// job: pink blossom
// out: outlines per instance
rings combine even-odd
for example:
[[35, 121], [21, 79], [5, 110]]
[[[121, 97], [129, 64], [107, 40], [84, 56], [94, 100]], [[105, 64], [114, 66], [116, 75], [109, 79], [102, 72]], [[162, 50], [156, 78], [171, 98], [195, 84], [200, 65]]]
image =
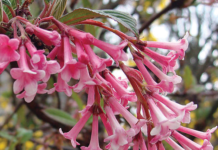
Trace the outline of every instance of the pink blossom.
[[[90, 44], [91, 44], [103, 50], [104, 51], [113, 58], [117, 65], [118, 65], [118, 61], [127, 61], [128, 59], [127, 54], [122, 50], [127, 46], [128, 42], [124, 40], [125, 41], [123, 41], [118, 45], [117, 46], [109, 44], [97, 39], [93, 38], [91, 40], [91, 36], [89, 39], [90, 39]], [[89, 35], [88, 36], [89, 38]]]
[[178, 150], [184, 150], [181, 146], [174, 141], [169, 137], [166, 139], [165, 140], [173, 149]]
[[31, 102], [35, 96], [35, 95], [37, 92], [38, 87], [38, 83], [37, 82], [42, 79], [45, 75], [45, 72], [41, 70], [30, 70], [28, 65], [27, 62], [26, 50], [24, 46], [22, 45], [19, 50], [20, 50], [20, 55], [21, 57], [18, 63], [18, 64], [20, 68], [12, 68], [10, 72], [12, 76], [12, 78], [16, 79], [13, 86], [14, 92], [16, 95], [24, 89], [25, 91], [19, 96], [17, 97], [24, 97], [27, 102]]
[[90, 42], [91, 44], [94, 38], [94, 36], [92, 34], [77, 30], [77, 29], [67, 27], [68, 29], [68, 33], [69, 35], [74, 37], [80, 41], [83, 41], [84, 44], [89, 44], [90, 46]]
[[119, 150], [120, 147], [125, 145], [132, 141], [132, 137], [134, 136], [134, 131], [130, 130], [126, 131], [122, 128], [116, 119], [111, 108], [109, 106], [105, 106], [105, 110], [109, 120], [112, 128], [113, 130], [113, 135], [110, 136], [105, 139], [104, 141], [109, 141], [111, 142], [110, 147], [111, 145], [110, 149], [113, 150]]
[[185, 53], [186, 49], [187, 51], [188, 45], [188, 41], [187, 39], [189, 35], [187, 32], [184, 37], [178, 41], [176, 42], [159, 42], [151, 41], [147, 41], [147, 47], [151, 47], [160, 48], [172, 50], [176, 51], [179, 54], [180, 58], [180, 59], [184, 59]]
[[60, 73], [57, 78], [57, 83], [54, 83], [54, 88], [53, 88], [49, 90], [48, 89], [48, 94], [50, 94], [54, 92], [55, 92], [55, 90], [59, 92], [64, 92], [67, 96], [71, 96], [72, 94], [72, 87], [67, 84], [67, 82], [62, 79]]
[[177, 84], [181, 82], [182, 80], [182, 78], [181, 77], [174, 74], [173, 76], [169, 76], [164, 73], [161, 71], [152, 63], [144, 57], [143, 62], [158, 78], [162, 81], [172, 82], [173, 84]]
[[90, 77], [87, 67], [86, 66], [80, 69], [80, 78], [79, 82], [75, 85], [74, 84], [73, 88], [75, 92], [79, 92], [84, 89], [84, 88], [92, 85], [96, 85], [97, 81], [94, 79]]
[[142, 74], [147, 84], [146, 87], [151, 91], [158, 91], [156, 90], [160, 89], [160, 91], [165, 91], [171, 93], [173, 92], [174, 86], [172, 82], [162, 81], [158, 84], [155, 82], [147, 70], [144, 66], [141, 60], [140, 60], [136, 58], [135, 61], [137, 65], [137, 66]]
[[74, 40], [75, 44], [77, 53], [78, 61], [82, 63], [87, 64], [89, 63], [89, 58], [87, 54], [84, 49], [84, 45], [83, 45], [82, 41], [81, 41], [77, 39]]
[[147, 147], [146, 147], [144, 139], [141, 132], [140, 132], [134, 137], [133, 141], [134, 145], [133, 146], [133, 150], [140, 150], [138, 149], [143, 150], [147, 150]]
[[134, 131], [136, 133], [134, 133], [135, 135], [139, 133], [140, 130], [141, 132], [141, 128], [146, 122], [146, 121], [142, 119], [139, 120], [134, 116], [127, 110], [126, 109], [126, 108], [119, 103], [114, 97], [110, 97], [108, 100], [111, 106], [112, 105], [116, 110], [116, 111], [120, 112], [125, 119], [126, 119], [129, 124], [130, 124], [131, 128], [130, 130]]
[[70, 43], [69, 38], [66, 36], [64, 36], [63, 39], [64, 58], [64, 65], [62, 69], [61, 70], [61, 76], [64, 81], [69, 82], [71, 78], [78, 79], [79, 79], [80, 75], [79, 67], [84, 67], [86, 66], [80, 63], [76, 63], [78, 62], [74, 59], [73, 59]]
[[47, 82], [49, 79], [51, 74], [55, 74], [59, 72], [60, 70], [60, 65], [56, 62], [58, 61], [53, 60], [47, 61], [45, 55], [43, 54], [44, 52], [44, 50], [37, 50], [33, 44], [32, 44], [30, 40], [27, 40], [26, 44], [25, 42], [25, 45], [27, 48], [29, 52], [32, 57], [30, 60], [30, 62], [33, 68], [37, 70], [44, 70], [45, 72], [45, 76], [42, 80], [43, 82]]
[[84, 47], [86, 51], [86, 52], [88, 55], [91, 65], [92, 65], [93, 73], [94, 75], [96, 72], [100, 72], [106, 69], [106, 67], [111, 66], [112, 64], [112, 60], [110, 59], [104, 59], [97, 56], [93, 51], [89, 45], [84, 45]]
[[176, 131], [175, 130], [172, 134], [172, 135], [185, 149], [198, 150], [213, 150], [213, 147], [210, 142], [206, 139], [204, 141], [202, 145], [200, 145], [189, 139]]
[[176, 117], [178, 118], [171, 119], [167, 119], [164, 115], [156, 105], [152, 99], [151, 98], [147, 98], [147, 101], [149, 105], [150, 111], [155, 127], [152, 129], [150, 134], [153, 136], [155, 136], [151, 141], [151, 143], [156, 143], [157, 141], [161, 141], [169, 137], [171, 133], [171, 130], [175, 130], [176, 129], [180, 126], [180, 118]]
[[183, 116], [182, 120], [180, 120], [184, 123], [190, 123], [190, 111], [195, 110], [197, 107], [197, 105], [192, 102], [189, 103], [184, 106], [185, 105], [181, 105], [177, 103], [167, 99], [157, 93], [153, 93], [152, 96], [156, 99], [161, 102], [174, 112], [176, 114], [179, 116]]
[[178, 54], [172, 51], [167, 54], [167, 56], [164, 56], [154, 51], [149, 49], [146, 47], [143, 48], [145, 49], [141, 50], [147, 55], [160, 64], [164, 73], [170, 72], [174, 72], [172, 73], [176, 72], [174, 70], [175, 65], [176, 67], [176, 61], [179, 56]]
[[58, 32], [56, 31], [51, 31], [45, 30], [36, 26], [31, 24], [32, 23], [26, 23], [26, 29], [25, 29], [27, 33], [32, 34], [34, 34], [47, 45], [49, 46], [53, 45], [58, 46], [56, 45], [60, 45], [61, 41], [61, 38]]
[[199, 131], [192, 129], [181, 126], [177, 129], [177, 130], [185, 133], [196, 137], [205, 140], [203, 139], [207, 139], [209, 142], [211, 138], [211, 133], [215, 132], [215, 131], [217, 128], [217, 126], [211, 129], [209, 129], [205, 132]]
[[5, 35], [1, 34], [0, 35], [0, 55], [1, 55], [0, 59], [0, 63], [1, 63], [5, 62], [4, 63], [8, 62], [17, 61], [20, 59], [20, 55], [14, 50], [18, 49], [19, 43], [20, 43], [18, 39], [9, 39], [9, 37]]
[[84, 150], [102, 150], [99, 146], [98, 131], [98, 117], [97, 115], [93, 115], [93, 116], [92, 131], [90, 144], [89, 145], [88, 147], [82, 146], [81, 149]]
[[0, 63], [0, 74], [6, 69], [9, 64], [9, 62], [4, 62]]
[[87, 111], [89, 112], [85, 113], [84, 117], [83, 115], [82, 117], [77, 123], [69, 132], [63, 133], [61, 127], [59, 130], [60, 133], [66, 138], [72, 141], [71, 142], [71, 143], [74, 148], [77, 146], [75, 145], [80, 145], [76, 140], [76, 138], [79, 133], [87, 121], [91, 115], [91, 112]]
[[105, 72], [104, 70], [104, 75], [106, 80], [111, 83], [111, 84], [116, 91], [119, 96], [120, 96], [123, 106], [126, 106], [128, 103], [128, 101], [133, 101], [133, 102], [137, 101], [137, 100], [136, 96], [134, 92], [130, 92], [118, 82], [117, 83], [117, 79], [115, 79], [115, 78], [107, 69]]

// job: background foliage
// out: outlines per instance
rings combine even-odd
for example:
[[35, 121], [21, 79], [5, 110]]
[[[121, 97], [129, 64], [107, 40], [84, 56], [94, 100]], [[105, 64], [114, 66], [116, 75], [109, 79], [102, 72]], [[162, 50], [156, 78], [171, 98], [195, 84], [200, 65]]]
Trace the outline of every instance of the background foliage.
[[[218, 15], [217, 4], [203, 1], [199, 1], [185, 0], [184, 3], [172, 6], [170, 0], [137, 0], [135, 1], [127, 0], [56, 0], [55, 6], [51, 11], [54, 16], [64, 22], [67, 16], [61, 18], [62, 14], [67, 14], [80, 7], [92, 9], [92, 11], [87, 9], [80, 9], [71, 16], [72, 21], [67, 24], [73, 24], [73, 18], [82, 12], [99, 18], [95, 19], [103, 22], [107, 25], [120, 30], [132, 36], [137, 35], [137, 33], [133, 28], [135, 25], [139, 30], [139, 35], [142, 40], [165, 41], [176, 41], [182, 37], [186, 32], [190, 32], [189, 43], [189, 48], [186, 53], [185, 60], [180, 61], [180, 66], [176, 73], [183, 77], [183, 82], [178, 85], [177, 89], [174, 93], [169, 95], [171, 98], [180, 103], [186, 103], [193, 101], [198, 105], [198, 109], [191, 113], [192, 122], [186, 126], [199, 130], [204, 131], [208, 128], [212, 128], [218, 124], [218, 44], [217, 40], [218, 36]], [[55, 93], [52, 95], [38, 95], [34, 101], [29, 105], [19, 99], [16, 98], [12, 91], [12, 80], [9, 74], [9, 68], [0, 75], [0, 150], [7, 150], [22, 149], [27, 150], [56, 149], [73, 150], [69, 141], [64, 139], [58, 132], [57, 127], [60, 126], [70, 129], [80, 118], [78, 111], [83, 109], [87, 96], [84, 91], [79, 94], [73, 93], [72, 97], [67, 97], [62, 93]], [[98, 27], [90, 25], [77, 25], [76, 27], [92, 34], [96, 37], [113, 44], [119, 43], [120, 39], [114, 34]], [[134, 21], [127, 24], [118, 23], [112, 20], [116, 15], [112, 10], [109, 14], [111, 19], [105, 19], [98, 14], [101, 9], [109, 9], [123, 11], [131, 15], [137, 19], [137, 27]], [[77, 140], [83, 145], [88, 145], [90, 140], [91, 132], [91, 118]], [[43, 8], [42, 0], [35, 0], [29, 7], [34, 19], [38, 15]], [[101, 147], [105, 146], [103, 142], [105, 132], [102, 123], [100, 122], [99, 136]], [[211, 143], [213, 143], [215, 150], [218, 150], [218, 129], [212, 136]], [[16, 0], [3, 0], [2, 3], [16, 7]], [[114, 72], [116, 76], [122, 76], [122, 72], [114, 67], [110, 68]], [[56, 79], [54, 75], [48, 85], [50, 89]], [[132, 67], [136, 67], [131, 59], [126, 63]], [[135, 104], [130, 104], [130, 111], [134, 113]], [[104, 53], [95, 48], [95, 52], [104, 57]], [[160, 49], [152, 49], [164, 54], [168, 51]], [[8, 8], [4, 4], [4, 10], [9, 13]], [[196, 141], [193, 136], [189, 138], [200, 143], [203, 141]], [[100, 15], [105, 16], [104, 12]], [[120, 119], [121, 123], [124, 120]], [[121, 20], [126, 18], [124, 16]]]

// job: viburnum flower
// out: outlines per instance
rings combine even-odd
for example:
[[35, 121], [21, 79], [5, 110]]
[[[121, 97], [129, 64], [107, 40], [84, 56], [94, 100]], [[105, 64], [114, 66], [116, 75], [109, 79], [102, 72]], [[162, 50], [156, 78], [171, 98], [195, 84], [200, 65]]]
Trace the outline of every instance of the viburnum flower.
[[165, 91], [171, 93], [173, 92], [174, 86], [172, 82], [168, 82], [164, 80], [159, 83], [156, 83], [151, 76], [147, 70], [144, 66], [141, 60], [140, 60], [136, 58], [135, 60], [136, 64], [143, 76], [147, 84], [146, 87], [151, 91], [158, 91], [156, 90]]
[[173, 131], [172, 135], [185, 149], [198, 150], [213, 150], [213, 147], [210, 142], [206, 139], [204, 141], [202, 145], [200, 145], [189, 139], [176, 131]]
[[175, 42], [163, 42], [147, 41], [146, 43], [148, 48], [149, 47], [162, 48], [164, 49], [173, 50], [177, 52], [179, 54], [180, 58], [180, 59], [184, 59], [185, 53], [186, 49], [187, 51], [188, 45], [188, 41], [187, 39], [189, 35], [187, 32], [182, 40], [181, 38], [179, 41]]
[[173, 149], [178, 150], [184, 150], [184, 148], [183, 148], [173, 140], [169, 137], [166, 139], [165, 140]]
[[92, 131], [90, 143], [88, 147], [86, 147], [82, 146], [81, 149], [84, 150], [102, 150], [99, 146], [98, 131], [98, 115], [93, 115], [93, 116]]
[[171, 72], [175, 73], [174, 68], [176, 65], [176, 60], [178, 59], [179, 55], [175, 52], [172, 51], [167, 54], [167, 56], [162, 55], [154, 51], [153, 51], [146, 47], [143, 48], [145, 49], [141, 50], [147, 55], [154, 60], [159, 63], [162, 68], [162, 70], [164, 73]]
[[37, 82], [41, 80], [45, 75], [45, 72], [41, 70], [30, 70], [28, 64], [27, 65], [26, 47], [25, 49], [24, 45], [21, 45], [19, 49], [20, 55], [21, 56], [19, 61], [18, 64], [20, 68], [14, 68], [10, 71], [12, 78], [16, 79], [13, 86], [14, 92], [16, 94], [20, 93], [23, 89], [25, 89], [24, 90], [20, 96], [17, 97], [21, 98], [25, 97], [23, 98], [27, 101], [25, 102], [31, 102], [34, 98], [37, 92], [38, 87], [38, 83]]
[[32, 23], [27, 22], [26, 25], [26, 29], [25, 29], [27, 33], [32, 34], [34, 34], [40, 39], [47, 45], [49, 46], [53, 45], [58, 46], [56, 45], [60, 45], [61, 41], [61, 39], [60, 34], [56, 31], [51, 31], [45, 30], [36, 26], [31, 24]]
[[[80, 145], [76, 140], [76, 138], [79, 133], [87, 121], [91, 115], [91, 112], [89, 111], [87, 111], [77, 123], [69, 132], [63, 133], [62, 129], [59, 129], [59, 132], [66, 138], [72, 141], [71, 142], [71, 143], [74, 148], [77, 146], [75, 145]], [[92, 143], [95, 144], [97, 143]]]
[[74, 59], [73, 58], [71, 48], [70, 42], [68, 37], [66, 35], [62, 37], [63, 39], [63, 43], [62, 43], [63, 45], [62, 46], [64, 50], [64, 65], [61, 70], [61, 77], [64, 81], [69, 82], [71, 78], [78, 79], [80, 78], [80, 72], [79, 67], [84, 67], [86, 66], [80, 63], [76, 63], [78, 62]]
[[82, 67], [84, 68], [80, 68], [80, 78], [79, 82], [75, 85], [74, 84], [73, 88], [75, 92], [79, 92], [86, 87], [94, 85], [98, 84], [97, 83], [97, 81], [93, 78], [90, 77], [88, 70], [86, 66]]
[[161, 141], [169, 137], [171, 133], [171, 130], [175, 130], [175, 129], [179, 128], [180, 124], [180, 119], [179, 117], [171, 119], [167, 119], [156, 105], [152, 99], [151, 98], [147, 98], [147, 101], [149, 105], [150, 111], [155, 127], [152, 129], [150, 134], [153, 136], [156, 136], [152, 139], [151, 143], [156, 143], [157, 141]]
[[47, 82], [49, 79], [51, 74], [55, 74], [59, 72], [60, 71], [60, 67], [59, 63], [55, 60], [53, 60], [47, 61], [45, 56], [44, 54], [44, 50], [37, 50], [32, 44], [30, 40], [27, 40], [26, 44], [25, 42], [25, 45], [27, 48], [29, 52], [32, 57], [30, 60], [30, 62], [32, 66], [35, 70], [44, 70], [45, 72], [45, 76], [42, 80], [43, 82]]
[[9, 64], [9, 62], [4, 62], [0, 63], [0, 74], [6, 69]]
[[113, 87], [114, 88], [121, 99], [121, 101], [124, 107], [125, 106], [128, 104], [128, 101], [132, 101], [133, 102], [137, 101], [137, 100], [136, 96], [134, 92], [130, 92], [126, 90], [128, 89], [124, 89], [126, 88], [124, 87], [118, 82], [117, 81], [114, 76], [110, 73], [109, 72], [107, 69], [105, 72], [104, 70], [104, 74], [105, 78]]
[[67, 96], [71, 96], [72, 94], [72, 90], [73, 88], [67, 84], [67, 82], [62, 79], [60, 73], [57, 78], [57, 83], [54, 83], [54, 88], [53, 88], [49, 90], [48, 89], [48, 94], [50, 94], [54, 92], [55, 92], [55, 90], [59, 92], [64, 92]]
[[107, 137], [104, 141], [108, 141], [112, 142], [110, 144], [110, 150], [119, 150], [120, 148], [121, 147], [127, 144], [132, 141], [132, 138], [135, 134], [136, 133], [132, 130], [125, 131], [118, 122], [115, 117], [112, 110], [109, 106], [105, 106], [105, 110], [109, 120], [112, 128], [113, 130], [113, 135]]
[[89, 45], [84, 45], [84, 48], [89, 58], [91, 65], [92, 65], [93, 73], [94, 74], [98, 72], [100, 72], [106, 69], [106, 67], [111, 66], [113, 62], [112, 61], [109, 57], [109, 59], [104, 59], [97, 56], [93, 51]]
[[14, 61], [18, 61], [20, 59], [20, 55], [15, 51], [18, 49], [19, 43], [20, 43], [18, 39], [9, 39], [9, 37], [5, 35], [1, 34], [0, 35], [0, 55], [1, 55], [0, 59], [0, 63], [5, 63]]
[[192, 102], [189, 103], [184, 106], [172, 101], [165, 98], [157, 93], [153, 93], [152, 96], [157, 100], [161, 102], [174, 112], [176, 114], [179, 116], [183, 116], [182, 118], [182, 122], [185, 123], [190, 123], [190, 111], [195, 110], [197, 107], [197, 105]]
[[[127, 61], [128, 59], [127, 54], [122, 50], [127, 46], [128, 42], [124, 40], [125, 41], [123, 41], [118, 45], [117, 46], [109, 44], [95, 38], [90, 38], [92, 37], [88, 38], [90, 43], [91, 44], [103, 50], [104, 51], [113, 58], [117, 65], [118, 65], [118, 61]], [[89, 34], [88, 37], [90, 36]]]

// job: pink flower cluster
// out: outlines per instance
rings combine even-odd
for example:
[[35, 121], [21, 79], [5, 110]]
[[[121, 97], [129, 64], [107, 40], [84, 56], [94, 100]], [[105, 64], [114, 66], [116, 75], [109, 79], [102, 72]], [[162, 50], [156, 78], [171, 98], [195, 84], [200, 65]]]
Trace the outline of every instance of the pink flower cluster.
[[[209, 150], [214, 148], [210, 142], [211, 134], [218, 128], [216, 127], [206, 132], [198, 131], [181, 126], [181, 123], [190, 123], [190, 111], [195, 110], [198, 106], [192, 102], [185, 105], [181, 105], [160, 94], [172, 93], [176, 84], [180, 83], [182, 79], [174, 71], [177, 67], [177, 59], [184, 59], [185, 53], [188, 47], [188, 35], [176, 42], [158, 42], [148, 41], [142, 45], [137, 39], [133, 42], [121, 36], [123, 40], [119, 45], [112, 45], [97, 39], [92, 35], [67, 26], [62, 23], [55, 20], [54, 24], [59, 28], [60, 32], [54, 31], [49, 31], [38, 27], [25, 20], [17, 19], [14, 26], [19, 29], [21, 33], [20, 38], [15, 31], [14, 38], [10, 39], [5, 35], [0, 35], [0, 68], [2, 73], [11, 61], [17, 61], [18, 68], [12, 68], [10, 72], [13, 79], [15, 79], [13, 89], [18, 98], [24, 98], [26, 102], [31, 102], [37, 94], [52, 93], [56, 91], [63, 92], [68, 96], [72, 96], [72, 91], [79, 92], [85, 89], [88, 94], [88, 98], [86, 107], [82, 112], [82, 117], [77, 123], [69, 132], [63, 133], [60, 128], [60, 132], [63, 136], [71, 141], [73, 148], [80, 144], [76, 140], [77, 136], [89, 118], [93, 115], [92, 132], [90, 144], [88, 147], [81, 146], [81, 150], [100, 150], [98, 136], [98, 119], [101, 118], [107, 132], [108, 136], [104, 141], [108, 142], [107, 149], [114, 150], [126, 150], [132, 146], [134, 150], [157, 150], [155, 149], [163, 150], [164, 148], [162, 141], [166, 141], [173, 148], [177, 150], [187, 149], [196, 150]], [[38, 50], [32, 43], [28, 35], [34, 35], [40, 39], [45, 45], [54, 47], [46, 57], [44, 50]], [[128, 79], [124, 80], [115, 77], [107, 68], [113, 64], [113, 61], [121, 68], [126, 75]], [[127, 55], [123, 50], [127, 45], [130, 49], [131, 53], [139, 70], [127, 67], [122, 61], [128, 61]], [[92, 45], [99, 48], [108, 54], [110, 58], [101, 58], [94, 53], [91, 47]], [[57, 81], [52, 89], [46, 89], [48, 80], [52, 74], [57, 74]], [[126, 130], [116, 119], [116, 114], [121, 114], [129, 124]], [[137, 108], [136, 117], [128, 111], [128, 102], [136, 102]], [[198, 144], [185, 137], [182, 133], [188, 134], [204, 140], [203, 145]], [[161, 55], [147, 47], [161, 48], [166, 49], [171, 51], [165, 56]], [[158, 63], [162, 69], [157, 67], [147, 59], [146, 55]], [[150, 74], [147, 68], [159, 78], [159, 82], [155, 81]], [[71, 78], [79, 81], [74, 86], [68, 84]], [[132, 86], [134, 92], [128, 91], [128, 80]], [[101, 97], [104, 101], [104, 106], [99, 105]], [[73, 57], [73, 52], [78, 57]], [[169, 71], [173, 75], [168, 75]]]

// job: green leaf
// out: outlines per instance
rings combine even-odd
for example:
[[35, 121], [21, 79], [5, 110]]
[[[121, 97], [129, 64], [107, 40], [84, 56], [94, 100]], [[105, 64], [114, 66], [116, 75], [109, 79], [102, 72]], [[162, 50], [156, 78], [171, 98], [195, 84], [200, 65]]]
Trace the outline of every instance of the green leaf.
[[3, 5], [1, 0], [0, 2], [0, 22], [4, 21], [3, 20]]
[[8, 132], [4, 131], [0, 131], [0, 137], [2, 137], [10, 141], [17, 142], [17, 139], [13, 136], [8, 134]]
[[82, 100], [79, 96], [78, 94], [73, 91], [72, 94], [72, 98], [76, 101], [79, 108], [81, 111], [83, 109], [83, 105], [84, 105]]
[[[14, 10], [16, 7], [16, 0], [9, 0], [11, 1], [7, 0], [3, 0], [6, 1], [10, 1], [6, 3], [8, 4], [5, 3], [4, 7], [3, 7], [5, 12], [7, 15], [10, 20], [12, 18], [12, 14], [11, 13], [7, 7], [8, 6], [12, 7]], [[3, 2], [3, 4], [4, 4], [4, 3]], [[10, 4], [9, 5], [9, 3], [10, 3]], [[7, 6], [6, 7], [6, 5], [7, 5]]]
[[9, 1], [11, 0], [2, 0], [2, 2], [3, 4], [8, 6], [12, 6], [11, 2]]
[[186, 91], [192, 87], [193, 81], [193, 77], [192, 72], [189, 66], [185, 66], [184, 71], [183, 78], [184, 82], [184, 86]]
[[137, 29], [136, 28], [136, 21], [133, 17], [126, 13], [120, 11], [112, 10], [93, 10], [86, 8], [79, 8], [68, 14], [64, 16], [59, 19], [60, 21], [66, 23], [67, 25], [71, 25], [88, 19], [96, 18], [101, 17], [105, 17], [110, 18], [116, 21], [126, 28], [130, 31], [134, 33], [137, 36], [135, 37], [139, 37], [139, 34]]
[[33, 131], [32, 130], [28, 130], [23, 128], [19, 128], [17, 131], [17, 135], [16, 135], [18, 139], [19, 137], [19, 142], [22, 143], [24, 143], [30, 139], [31, 139], [31, 138], [33, 135]]
[[67, 113], [61, 110], [54, 108], [49, 108], [42, 111], [46, 114], [46, 115], [54, 120], [55, 120], [62, 123], [70, 126], [74, 126], [75, 125], [77, 121], [72, 118], [71, 115], [70, 115]]
[[82, 0], [83, 6], [84, 7], [89, 8], [93, 7], [92, 6], [89, 0]]
[[53, 16], [57, 19], [59, 19], [62, 15], [66, 7], [67, 0], [56, 0], [56, 1], [53, 7], [51, 12], [51, 16]]

